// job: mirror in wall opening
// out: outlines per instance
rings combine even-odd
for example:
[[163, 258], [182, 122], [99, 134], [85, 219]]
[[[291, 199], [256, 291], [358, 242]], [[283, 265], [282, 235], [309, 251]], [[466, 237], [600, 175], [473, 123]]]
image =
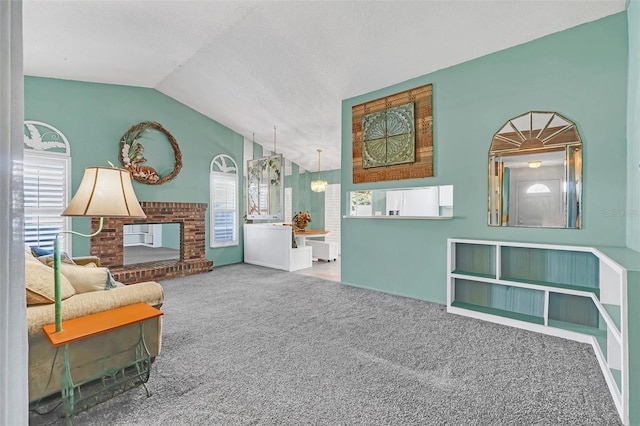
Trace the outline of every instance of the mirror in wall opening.
[[391, 189], [369, 190], [351, 191], [348, 195], [348, 203], [350, 207], [349, 215], [356, 217], [427, 217], [433, 218], [453, 216], [453, 185]]
[[493, 137], [489, 153], [488, 196], [488, 224], [492, 226], [562, 228], [580, 229], [582, 221], [582, 142], [575, 123], [554, 112], [529, 112], [507, 121]]
[[145, 223], [143, 224], [132, 224], [123, 226], [123, 245], [124, 265], [163, 261], [180, 261], [180, 223], [172, 223], [150, 224]]

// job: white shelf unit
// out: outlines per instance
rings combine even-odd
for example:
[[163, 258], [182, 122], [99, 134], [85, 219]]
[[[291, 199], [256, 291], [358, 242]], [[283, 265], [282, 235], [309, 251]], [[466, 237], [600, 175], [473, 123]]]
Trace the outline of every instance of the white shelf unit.
[[153, 224], [132, 224], [130, 225], [125, 225], [123, 229], [124, 236], [123, 244], [125, 247], [130, 246], [138, 246], [140, 245], [150, 247], [155, 247], [159, 246], [158, 242], [161, 242], [161, 233], [158, 235], [161, 230], [161, 225]]
[[591, 344], [622, 421], [625, 425], [629, 424], [627, 309], [627, 270], [595, 248], [589, 247], [463, 239], [448, 239], [447, 311], [453, 313]]

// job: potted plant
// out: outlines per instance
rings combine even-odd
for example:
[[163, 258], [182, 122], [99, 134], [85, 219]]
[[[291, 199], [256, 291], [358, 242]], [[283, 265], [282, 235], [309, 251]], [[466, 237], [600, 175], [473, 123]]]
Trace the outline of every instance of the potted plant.
[[311, 221], [311, 217], [308, 211], [302, 211], [295, 214], [292, 219], [292, 224], [300, 231], [304, 231], [304, 230]]

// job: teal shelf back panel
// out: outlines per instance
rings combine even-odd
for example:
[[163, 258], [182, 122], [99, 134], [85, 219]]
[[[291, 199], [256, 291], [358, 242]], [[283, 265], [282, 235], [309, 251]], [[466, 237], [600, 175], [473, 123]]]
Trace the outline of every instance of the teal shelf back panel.
[[520, 279], [579, 286], [591, 288], [598, 288], [599, 272], [599, 259], [590, 252], [577, 252], [558, 250], [520, 247], [508, 247], [502, 246], [501, 251], [502, 275], [514, 280]]
[[463, 302], [483, 306], [491, 306], [491, 290], [490, 285], [491, 284], [461, 279], [455, 279], [455, 290], [454, 301]]
[[466, 272], [483, 276], [487, 276], [496, 277], [496, 262], [495, 255], [496, 251], [494, 246], [487, 245], [460, 243], [456, 243], [455, 248], [456, 252], [455, 261], [456, 259], [455, 271]]
[[479, 282], [460, 279], [455, 279], [455, 301], [526, 315], [537, 317], [544, 317], [544, 292], [536, 290]]
[[605, 324], [604, 321], [600, 322], [600, 316], [597, 308], [590, 298], [565, 294], [555, 293], [549, 293], [549, 319], [598, 329], [600, 324]]

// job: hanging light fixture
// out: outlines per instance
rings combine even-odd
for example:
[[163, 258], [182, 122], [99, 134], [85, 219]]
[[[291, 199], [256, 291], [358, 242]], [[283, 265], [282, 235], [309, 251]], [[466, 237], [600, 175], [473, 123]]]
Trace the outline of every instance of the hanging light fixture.
[[323, 180], [320, 179], [320, 154], [322, 150], [321, 149], [317, 149], [318, 155], [318, 166], [317, 179], [313, 181], [311, 181], [311, 190], [315, 192], [324, 192], [326, 189], [327, 185], [327, 181]]

